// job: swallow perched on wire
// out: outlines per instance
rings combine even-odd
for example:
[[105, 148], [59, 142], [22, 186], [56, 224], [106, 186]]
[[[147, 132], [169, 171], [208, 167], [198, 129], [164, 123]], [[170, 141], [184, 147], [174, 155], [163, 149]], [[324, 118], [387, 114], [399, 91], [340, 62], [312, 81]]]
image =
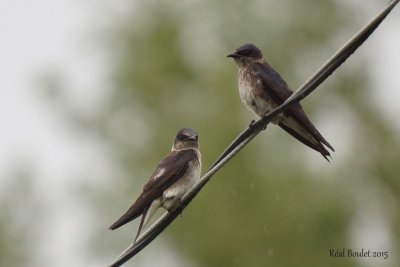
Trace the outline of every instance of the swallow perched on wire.
[[111, 231], [133, 220], [142, 215], [139, 227], [135, 239], [137, 239], [143, 226], [147, 224], [158, 208], [162, 207], [171, 212], [175, 210], [180, 205], [180, 201], [183, 195], [200, 179], [201, 165], [201, 155], [199, 150], [198, 135], [192, 128], [183, 128], [177, 133], [170, 153], [165, 156], [154, 171], [149, 180], [144, 186], [143, 191], [137, 199], [122, 216], [109, 227]]
[[[233, 58], [238, 67], [238, 78], [239, 92], [242, 102], [260, 118], [280, 105], [294, 93], [282, 78], [264, 59], [261, 51], [254, 44], [245, 44], [236, 49], [233, 53], [226, 56]], [[334, 152], [333, 147], [326, 141], [307, 117], [300, 104], [296, 103], [287, 110], [274, 118], [272, 122], [279, 125], [283, 129], [302, 143], [319, 152], [327, 161], [330, 153], [325, 146]]]

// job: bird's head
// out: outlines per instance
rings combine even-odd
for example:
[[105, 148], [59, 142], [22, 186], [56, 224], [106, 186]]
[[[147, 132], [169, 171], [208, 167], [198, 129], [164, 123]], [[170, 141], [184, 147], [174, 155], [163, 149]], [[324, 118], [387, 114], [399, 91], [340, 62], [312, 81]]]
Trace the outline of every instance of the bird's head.
[[176, 136], [173, 145], [173, 150], [181, 150], [185, 149], [198, 148], [198, 135], [196, 131], [190, 128], [184, 128], [180, 130], [179, 131]]
[[261, 50], [258, 48], [253, 44], [244, 44], [238, 48], [232, 53], [227, 56], [233, 58], [238, 65], [246, 65], [250, 63], [259, 61], [263, 60], [263, 56]]

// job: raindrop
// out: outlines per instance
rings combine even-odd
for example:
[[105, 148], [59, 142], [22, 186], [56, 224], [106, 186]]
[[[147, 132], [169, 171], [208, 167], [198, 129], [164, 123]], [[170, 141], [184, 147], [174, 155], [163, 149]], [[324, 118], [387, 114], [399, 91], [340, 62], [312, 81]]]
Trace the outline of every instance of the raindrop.
[[263, 227], [263, 228], [266, 235], [269, 235], [269, 232], [266, 226]]

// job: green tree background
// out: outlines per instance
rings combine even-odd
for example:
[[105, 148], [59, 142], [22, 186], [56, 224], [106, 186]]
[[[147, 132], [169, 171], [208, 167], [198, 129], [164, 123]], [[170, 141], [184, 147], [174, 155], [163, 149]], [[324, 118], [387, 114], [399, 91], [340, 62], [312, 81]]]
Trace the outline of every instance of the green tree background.
[[[143, 185], [160, 159], [168, 152], [175, 133], [182, 127], [193, 127], [199, 132], [204, 171], [229, 143], [254, 117], [241, 103], [237, 92], [236, 67], [226, 55], [243, 43], [252, 42], [259, 46], [267, 59], [282, 75], [294, 90], [344, 42], [367, 21], [372, 14], [358, 17], [355, 10], [341, 1], [226, 1], [141, 1], [137, 0], [121, 14], [113, 14], [111, 26], [100, 29], [99, 45], [107, 52], [111, 71], [109, 94], [93, 113], [85, 114], [62, 96], [63, 86], [49, 86], [50, 100], [60, 111], [73, 128], [101, 141], [105, 145], [108, 157], [121, 169], [119, 173], [100, 184], [82, 183], [78, 190], [82, 201], [91, 207], [95, 221], [87, 247], [91, 257], [103, 258], [105, 265], [131, 242], [136, 230], [137, 222], [113, 232], [106, 232], [108, 225], [121, 214], [140, 192]], [[176, 262], [191, 266], [362, 266], [367, 263], [373, 266], [397, 266], [400, 244], [400, 182], [398, 178], [400, 153], [399, 132], [389, 124], [369, 96], [373, 89], [366, 66], [365, 54], [359, 52], [314, 93], [301, 102], [307, 113], [326, 138], [337, 149], [330, 164], [319, 155], [272, 125], [217, 174], [179, 218], [160, 237], [126, 266], [134, 266], [165, 251], [182, 258]], [[365, 262], [352, 258], [334, 258], [329, 256], [330, 249], [350, 248], [358, 251], [362, 248], [389, 251], [389, 260], [369, 259]], [[379, 233], [366, 231], [374, 228], [375, 224], [385, 226], [391, 247], [383, 247], [378, 243], [367, 243], [371, 240], [380, 240]], [[0, 244], [7, 255], [7, 241], [20, 237], [20, 232], [14, 236], [1, 234]], [[14, 233], [1, 224], [0, 233]]]

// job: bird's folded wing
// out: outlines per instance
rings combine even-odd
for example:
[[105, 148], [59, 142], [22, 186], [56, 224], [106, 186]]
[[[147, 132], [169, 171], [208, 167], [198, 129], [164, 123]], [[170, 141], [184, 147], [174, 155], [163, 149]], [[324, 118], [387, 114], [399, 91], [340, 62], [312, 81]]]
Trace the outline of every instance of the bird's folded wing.
[[191, 149], [186, 150], [174, 151], [166, 156], [154, 171], [149, 181], [145, 185], [142, 193], [126, 212], [115, 222], [108, 228], [113, 230], [131, 221], [141, 215], [153, 200], [161, 196], [163, 192], [178, 180], [185, 175], [189, 165], [189, 162], [193, 160], [197, 160], [197, 155], [195, 151]]
[[[294, 93], [287, 84], [279, 74], [270, 66], [267, 63], [263, 64], [259, 63], [251, 64], [251, 69], [252, 75], [256, 78], [260, 80], [264, 92], [270, 97], [279, 105], [280, 105], [290, 97]], [[326, 141], [315, 127], [309, 120], [303, 110], [300, 104], [296, 103], [289, 108], [285, 113], [292, 117], [296, 121], [301, 125], [303, 125], [315, 138], [323, 143], [333, 151], [334, 151], [333, 147]], [[265, 68], [268, 68], [268, 71], [265, 71]]]

